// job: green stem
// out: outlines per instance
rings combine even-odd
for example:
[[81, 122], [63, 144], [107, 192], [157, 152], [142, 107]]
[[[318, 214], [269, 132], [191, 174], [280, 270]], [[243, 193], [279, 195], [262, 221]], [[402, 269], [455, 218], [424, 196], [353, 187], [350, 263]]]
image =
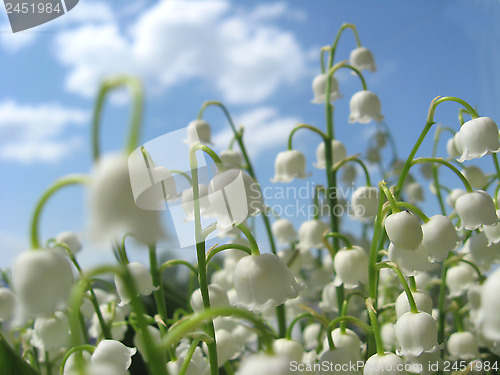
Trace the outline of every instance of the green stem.
[[93, 353], [95, 349], [95, 346], [91, 345], [79, 345], [81, 346], [74, 347], [68, 350], [65, 354], [61, 362], [60, 369], [60, 375], [63, 375], [65, 366], [67, 361], [72, 354], [74, 353], [86, 351], [90, 353]]
[[293, 149], [293, 145], [292, 143], [294, 134], [300, 129], [307, 129], [321, 136], [326, 145], [329, 139], [327, 135], [317, 128], [311, 125], [306, 124], [302, 123], [297, 124], [292, 130], [289, 135], [288, 142], [288, 149], [291, 150]]
[[163, 263], [160, 267], [160, 271], [163, 272], [167, 269], [173, 266], [179, 265], [183, 265], [187, 267], [191, 270], [193, 274], [197, 275], [198, 272], [196, 268], [190, 263], [186, 261], [177, 259], [175, 260], [170, 260]]
[[366, 305], [367, 309], [370, 319], [371, 325], [374, 335], [376, 344], [377, 353], [380, 357], [385, 355], [384, 347], [380, 331], [380, 327], [378, 321], [377, 314], [372, 301], [369, 297], [366, 301]]
[[370, 248], [368, 273], [369, 277], [369, 295], [376, 307], [377, 300], [378, 284], [378, 271], [376, 267], [377, 260], [379, 247], [379, 240], [381, 236], [384, 215], [382, 214], [384, 202], [384, 195], [380, 194], [379, 197], [379, 202], [377, 215], [375, 219], [374, 226], [374, 231]]
[[321, 71], [323, 75], [325, 73], [325, 69], [324, 54], [325, 52], [329, 52], [331, 48], [328, 44], [327, 46], [323, 46], [320, 50], [320, 59]]
[[314, 318], [314, 316], [310, 313], [304, 313], [300, 314], [293, 319], [288, 328], [286, 333], [285, 338], [290, 340], [292, 336], [293, 329], [296, 323], [305, 318]]
[[157, 256], [156, 245], [149, 246], [149, 251], [150, 265], [153, 284], [156, 289], [153, 293], [159, 315], [166, 325], [168, 318], [167, 309], [164, 292], [163, 283], [161, 277], [162, 272], [159, 266]]
[[192, 186], [192, 181], [190, 176], [186, 173], [182, 171], [178, 170], [170, 170], [170, 171], [173, 175], [174, 173], [177, 174], [181, 175], [186, 179], [188, 180], [190, 186]]
[[[249, 255], [252, 255], [252, 250], [248, 247], [243, 245], [237, 244], [224, 244], [226, 245], [221, 245], [216, 247], [207, 254], [207, 261], [206, 259], [207, 265], [213, 257], [217, 254], [225, 250], [232, 250], [236, 249], [241, 250], [245, 252]], [[253, 255], [257, 255], [259, 254], [255, 254]]]
[[331, 336], [331, 333], [336, 326], [338, 324], [345, 321], [348, 322], [355, 324], [361, 328], [368, 334], [373, 334], [373, 330], [372, 327], [359, 319], [348, 315], [338, 317], [330, 322], [327, 331]]
[[363, 90], [367, 90], [367, 85], [365, 80], [361, 72], [356, 68], [348, 64], [344, 61], [336, 64], [332, 67], [329, 69], [328, 73], [327, 88], [325, 97], [328, 102], [330, 101], [330, 94], [331, 78], [336, 71], [341, 68], [347, 68], [351, 70], [360, 78], [363, 88]]
[[492, 156], [496, 172], [497, 176], [497, 178], [500, 182], [500, 168], [497, 155], [496, 153], [492, 153]]
[[238, 224], [237, 227], [245, 236], [249, 242], [251, 251], [251, 255], [260, 255], [260, 252], [256, 241], [254, 237], [250, 231], [242, 224]]
[[380, 181], [378, 185], [379, 185], [379, 189], [383, 192], [387, 199], [390, 205], [392, 212], [392, 213], [396, 213], [400, 212], [400, 210], [396, 201], [393, 195], [387, 186], [386, 182], [384, 181]]
[[323, 239], [332, 238], [338, 238], [342, 240], [345, 243], [346, 247], [346, 248], [351, 249], [354, 247], [348, 237], [339, 233], [334, 233], [330, 232], [323, 235]]
[[473, 190], [468, 181], [465, 177], [457, 168], [447, 161], [441, 158], [431, 158], [421, 157], [416, 159], [415, 159], [411, 162], [410, 167], [417, 164], [426, 163], [438, 163], [443, 165], [447, 167], [460, 178], [467, 192], [472, 192]]
[[30, 232], [30, 241], [32, 249], [36, 249], [40, 248], [39, 231], [39, 222], [42, 211], [46, 203], [53, 194], [62, 188], [67, 186], [74, 185], [87, 184], [90, 180], [88, 176], [74, 174], [76, 175], [69, 175], [58, 179], [43, 193], [41, 197], [38, 201], [36, 205], [31, 219]]
[[191, 343], [179, 371], [178, 375], [185, 375], [186, 372], [188, 368], [194, 353], [199, 344], [202, 340], [198, 338], [199, 339], [194, 339]]
[[357, 158], [355, 154], [354, 156], [346, 158], [336, 163], [333, 167], [334, 170], [337, 171], [345, 164], [349, 162], [355, 162], [359, 164], [362, 168], [364, 172], [366, 181], [366, 186], [371, 186], [371, 181], [369, 172], [366, 166], [363, 162], [363, 161], [358, 158]]
[[340, 37], [345, 29], [351, 29], [353, 32], [355, 36], [358, 48], [359, 47], [361, 47], [361, 42], [355, 26], [354, 24], [346, 23], [344, 23], [340, 28], [332, 45], [330, 51], [330, 55], [328, 64], [328, 68], [332, 67], [337, 46], [340, 39]]
[[406, 202], [397, 202], [398, 207], [404, 208], [409, 210], [413, 212], [415, 214], [425, 223], [429, 222], [430, 219], [419, 209], [414, 205]]
[[408, 278], [411, 291], [413, 292], [417, 292], [417, 288], [416, 281], [414, 276], [409, 276]]
[[418, 309], [411, 290], [404, 276], [395, 263], [391, 262], [383, 262], [378, 264], [377, 263], [377, 268], [381, 269], [382, 268], [389, 268], [393, 270], [397, 275], [404, 289], [408, 299], [410, 307], [410, 311], [413, 313], [418, 313]]
[[99, 134], [102, 112], [105, 100], [111, 90], [123, 87], [128, 88], [131, 93], [133, 102], [133, 107], [131, 112], [128, 139], [126, 145], [126, 150], [127, 154], [131, 153], [137, 146], [139, 139], [143, 107], [143, 94], [141, 82], [136, 78], [127, 76], [118, 76], [105, 79], [100, 86], [92, 119], [92, 141], [93, 159], [95, 163], [100, 158], [99, 143]]

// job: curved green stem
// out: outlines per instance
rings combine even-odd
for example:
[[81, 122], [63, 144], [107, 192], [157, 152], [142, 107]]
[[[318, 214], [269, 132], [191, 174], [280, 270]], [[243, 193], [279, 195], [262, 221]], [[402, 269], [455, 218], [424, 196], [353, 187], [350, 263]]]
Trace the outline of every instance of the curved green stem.
[[110, 91], [118, 88], [125, 87], [131, 92], [133, 104], [130, 120], [128, 139], [126, 143], [126, 150], [127, 154], [131, 153], [137, 146], [139, 139], [143, 107], [143, 94], [141, 82], [137, 78], [126, 76], [117, 76], [111, 78], [105, 79], [100, 86], [92, 119], [92, 152], [94, 162], [98, 160], [100, 156], [99, 143], [99, 136], [100, 124], [104, 102]]
[[325, 142], [325, 146], [329, 139], [327, 135], [317, 128], [311, 125], [306, 124], [302, 123], [297, 124], [292, 130], [289, 135], [288, 142], [288, 149], [292, 151], [293, 147], [292, 142], [294, 134], [300, 129], [307, 129], [321, 136], [324, 142]]
[[183, 260], [176, 259], [174, 260], [170, 260], [163, 263], [160, 267], [160, 271], [163, 272], [167, 269], [173, 266], [179, 265], [183, 265], [187, 267], [188, 267], [196, 276], [198, 272], [196, 268], [192, 264], [188, 262]]
[[339, 233], [335, 233], [331, 232], [325, 234], [324, 233], [323, 238], [324, 240], [328, 238], [338, 238], [342, 240], [345, 243], [346, 247], [346, 248], [351, 249], [354, 247], [348, 237]]
[[354, 24], [346, 23], [344, 23], [340, 28], [332, 45], [330, 51], [329, 61], [328, 64], [328, 68], [332, 67], [337, 46], [340, 39], [340, 37], [345, 29], [351, 29], [353, 32], [356, 39], [357, 45], [359, 47], [361, 47], [361, 42], [355, 26]]
[[65, 354], [61, 362], [60, 369], [60, 375], [64, 375], [64, 368], [69, 357], [74, 353], [86, 351], [92, 354], [95, 350], [95, 346], [91, 345], [79, 345], [81, 346], [74, 347], [68, 350]]
[[447, 161], [441, 158], [428, 158], [423, 157], [415, 159], [411, 162], [411, 163], [410, 167], [416, 164], [427, 163], [438, 163], [443, 165], [447, 167], [457, 175], [461, 180], [467, 192], [472, 192], [473, 190], [468, 181], [465, 177], [457, 168]]
[[398, 207], [401, 207], [409, 210], [415, 214], [425, 223], [429, 222], [429, 217], [424, 214], [421, 210], [414, 205], [406, 202], [397, 202]]
[[394, 213], [401, 212], [396, 201], [393, 195], [387, 186], [386, 182], [384, 181], [380, 181], [378, 185], [379, 185], [379, 189], [383, 192], [387, 199], [390, 205], [393, 214]]
[[178, 170], [170, 170], [170, 171], [173, 175], [174, 173], [177, 174], [181, 175], [186, 179], [188, 180], [190, 186], [192, 186], [192, 181], [190, 176], [186, 173], [182, 171]]
[[194, 353], [199, 344], [202, 340], [199, 338], [195, 338], [191, 343], [184, 359], [179, 371], [178, 375], [185, 375], [186, 372], [188, 368]]
[[291, 339], [294, 326], [301, 320], [305, 318], [314, 318], [314, 315], [310, 313], [302, 313], [295, 317], [290, 324], [287, 330], [287, 332], [285, 336], [286, 339]]
[[378, 284], [378, 271], [376, 267], [377, 260], [379, 247], [379, 240], [381, 236], [384, 217], [383, 211], [384, 199], [384, 195], [380, 194], [379, 197], [379, 202], [377, 214], [374, 224], [374, 231], [370, 248], [368, 273], [369, 277], [369, 295], [376, 307], [377, 300]]
[[378, 322], [377, 313], [373, 305], [371, 298], [367, 298], [366, 301], [366, 305], [367, 309], [370, 319], [371, 325], [375, 339], [377, 352], [378, 356], [384, 356], [385, 352], [383, 343], [380, 331], [380, 327]]
[[397, 265], [395, 263], [391, 262], [383, 262], [377, 264], [377, 268], [381, 269], [382, 268], [389, 268], [393, 270], [397, 275], [404, 289], [408, 299], [410, 307], [410, 311], [413, 313], [418, 313], [418, 309], [411, 290], [404, 276]]
[[[351, 70], [360, 78], [363, 88], [363, 90], [367, 90], [367, 85], [365, 80], [361, 72], [356, 68], [348, 64], [344, 61], [336, 64], [328, 70], [328, 76], [327, 85], [325, 86], [331, 86], [331, 81], [330, 83], [331, 78], [336, 71], [341, 68], [347, 68]], [[329, 103], [330, 95], [330, 87], [328, 87], [325, 98]]]
[[320, 59], [321, 71], [323, 75], [325, 73], [325, 69], [324, 54], [325, 52], [329, 52], [331, 48], [328, 44], [327, 46], [323, 46], [320, 50]]
[[354, 155], [346, 158], [336, 163], [333, 167], [334, 170], [337, 171], [345, 164], [349, 162], [355, 162], [359, 164], [362, 168], [364, 172], [366, 180], [366, 186], [371, 186], [371, 181], [369, 172], [364, 162], [357, 157], [359, 154], [358, 155]]
[[368, 334], [373, 334], [373, 329], [369, 325], [357, 318], [351, 316], [345, 315], [337, 318], [333, 320], [329, 323], [327, 331], [330, 336], [332, 334], [331, 333], [336, 325], [340, 323], [345, 321], [348, 322], [355, 324], [361, 328]]
[[[252, 255], [252, 250], [248, 247], [243, 245], [237, 244], [224, 244], [226, 245], [221, 245], [214, 248], [207, 255], [207, 261], [206, 259], [207, 265], [213, 257], [217, 254], [225, 250], [233, 250], [235, 249], [240, 250], [245, 252], [249, 255]], [[253, 255], [257, 255], [259, 254], [255, 254]]]
[[256, 241], [255, 238], [249, 230], [242, 224], [238, 224], [237, 227], [245, 236], [249, 242], [251, 251], [251, 255], [260, 255], [260, 252]]
[[38, 201], [36, 205], [31, 219], [30, 230], [30, 241], [32, 249], [36, 249], [40, 248], [39, 231], [39, 222], [41, 213], [46, 203], [53, 194], [58, 191], [62, 188], [67, 186], [74, 185], [87, 184], [90, 180], [88, 176], [74, 174], [76, 175], [70, 175], [57, 179], [42, 195]]
[[[219, 172], [224, 172], [226, 169], [223, 163], [217, 154], [209, 147], [200, 143], [194, 143], [190, 148], [189, 152], [189, 156], [190, 160], [196, 157], [195, 155], [196, 151], [200, 150], [207, 154], [213, 160], [216, 165]], [[192, 178], [193, 190], [195, 182], [193, 176]], [[196, 161], [196, 165], [197, 167], [197, 163]]]

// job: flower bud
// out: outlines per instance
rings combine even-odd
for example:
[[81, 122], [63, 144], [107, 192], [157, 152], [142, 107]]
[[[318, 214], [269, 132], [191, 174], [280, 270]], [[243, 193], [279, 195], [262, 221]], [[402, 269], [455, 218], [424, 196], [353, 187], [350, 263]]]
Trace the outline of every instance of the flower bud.
[[469, 182], [472, 188], [476, 189], [480, 189], [484, 187], [487, 183], [487, 178], [480, 168], [476, 166], [469, 166], [465, 168], [461, 171], [461, 172]]
[[191, 145], [198, 142], [202, 144], [211, 144], [211, 128], [209, 124], [205, 121], [201, 119], [197, 119], [192, 121], [188, 124], [187, 131], [187, 138], [184, 142]]
[[352, 213], [354, 217], [361, 219], [373, 219], [377, 214], [378, 210], [379, 190], [374, 187], [363, 186], [356, 189], [353, 193], [351, 199]]
[[[137, 331], [135, 335], [133, 340], [134, 344], [141, 355], [146, 362], [149, 362], [148, 355], [146, 348], [142, 331]], [[147, 330], [149, 331], [149, 335], [153, 342], [158, 346], [161, 342], [161, 334], [158, 328], [148, 325]]]
[[298, 178], [303, 179], [308, 177], [305, 170], [306, 162], [305, 157], [303, 153], [297, 150], [286, 150], [278, 153], [275, 162], [275, 177], [270, 182], [278, 182], [287, 183], [292, 181], [293, 179]]
[[73, 274], [70, 266], [66, 258], [57, 250], [41, 249], [37, 250], [23, 252], [16, 258], [13, 269], [13, 285], [22, 308], [26, 313], [38, 316], [46, 316], [51, 314], [60, 307], [65, 304], [70, 294], [73, 282]]
[[329, 229], [329, 225], [323, 221], [319, 220], [309, 220], [302, 223], [299, 229], [299, 242], [297, 247], [303, 250], [308, 250], [314, 248], [323, 248], [324, 246], [322, 241], [324, 233]]
[[385, 323], [380, 328], [382, 340], [384, 345], [384, 349], [388, 351], [393, 351], [396, 346], [398, 345], [397, 343], [397, 339], [395, 335], [395, 333], [394, 324], [390, 323]]
[[446, 279], [446, 285], [448, 288], [450, 297], [457, 297], [463, 294], [467, 291], [470, 286], [474, 285], [477, 279], [477, 274], [472, 266], [463, 262], [461, 262], [456, 265], [448, 269]]
[[56, 238], [56, 242], [65, 244], [68, 248], [73, 254], [77, 254], [81, 249], [82, 245], [81, 244], [81, 237], [80, 235], [73, 232], [67, 231], [59, 234]]
[[459, 141], [460, 143], [461, 155], [457, 160], [461, 162], [481, 157], [488, 154], [500, 152], [500, 145], [498, 137], [498, 128], [494, 121], [487, 117], [479, 117], [474, 119], [470, 120], [463, 124], [459, 132], [460, 134]]
[[418, 248], [422, 241], [423, 235], [419, 219], [415, 215], [408, 211], [401, 211], [392, 214], [387, 217], [384, 224], [388, 237], [395, 246], [407, 250], [414, 250]]
[[[332, 148], [332, 165], [346, 158], [347, 155], [345, 147], [341, 141], [335, 140], [331, 140]], [[318, 146], [316, 150], [316, 156], [317, 160], [313, 167], [320, 169], [325, 169], [326, 167], [325, 143], [321, 142]]]
[[401, 347], [401, 353], [405, 355], [409, 354], [417, 357], [425, 351], [430, 351], [438, 345], [437, 340], [437, 324], [430, 314], [424, 312], [414, 313], [408, 312], [399, 317], [395, 325], [395, 333], [398, 341]]
[[[149, 271], [145, 266], [140, 263], [136, 262], [132, 262], [127, 264], [127, 268], [134, 282], [136, 291], [137, 291], [138, 295], [143, 295], [145, 296], [150, 294], [156, 289], [153, 284], [151, 275]], [[115, 283], [118, 294], [121, 299], [120, 305], [130, 303], [131, 297], [127, 289], [124, 281], [121, 277], [115, 276]]]
[[343, 283], [346, 288], [351, 289], [362, 283], [366, 284], [368, 281], [368, 256], [362, 248], [354, 245], [353, 248], [349, 249], [345, 248], [340, 250], [335, 254], [334, 261], [334, 267], [338, 280], [338, 284]]
[[234, 274], [234, 282], [239, 304], [244, 306], [250, 310], [261, 310], [267, 307], [277, 306], [283, 303], [288, 299], [297, 297], [301, 288], [295, 279], [292, 273], [279, 257], [270, 253], [255, 255], [242, 258], [235, 267]]
[[336, 348], [345, 348], [358, 360], [360, 359], [361, 351], [361, 341], [357, 334], [353, 331], [347, 328], [343, 333], [340, 328], [337, 328], [332, 331], [332, 337], [334, 344]]
[[486, 225], [488, 226], [495, 225], [499, 220], [496, 214], [495, 206], [493, 200], [487, 192], [480, 190], [464, 194], [457, 198], [455, 205], [455, 208], [461, 220], [461, 226], [469, 230], [473, 230], [478, 228], [482, 225]]
[[451, 221], [447, 216], [439, 215], [433, 215], [428, 222], [422, 225], [422, 230], [423, 234], [422, 245], [429, 251], [429, 255], [433, 260], [441, 262], [445, 260], [449, 252], [455, 249], [459, 240], [456, 230]]
[[244, 171], [236, 169], [231, 169], [216, 175], [210, 182], [208, 192], [208, 197], [217, 217], [217, 230], [224, 231], [231, 229], [233, 225], [237, 225], [243, 223], [248, 216], [253, 215], [260, 211], [264, 211], [264, 205], [258, 184]]
[[447, 348], [451, 358], [456, 359], [470, 360], [471, 359], [479, 358], [480, 356], [478, 345], [475, 337], [473, 333], [469, 332], [453, 332], [449, 337], [447, 341]]
[[367, 90], [363, 90], [358, 92], [353, 95], [350, 101], [350, 109], [349, 122], [351, 123], [358, 122], [363, 124], [368, 123], [373, 120], [378, 122], [382, 121], [384, 117], [381, 113], [381, 106], [380, 101], [377, 95]]
[[[424, 194], [422, 186], [418, 183], [416, 182], [412, 182], [407, 184], [404, 186], [405, 193], [406, 193], [408, 197], [408, 201], [413, 204], [424, 201]], [[424, 165], [429, 165], [427, 164], [421, 164]]]
[[295, 241], [297, 237], [297, 233], [294, 228], [292, 224], [289, 220], [285, 219], [277, 219], [272, 225], [272, 232], [274, 236], [278, 241], [280, 243], [284, 245], [289, 244]]
[[370, 50], [365, 47], [359, 47], [351, 51], [350, 55], [349, 60], [350, 65], [357, 69], [361, 71], [364, 70], [368, 70], [372, 72], [376, 72], [376, 66], [373, 55]]
[[321, 297], [321, 301], [319, 302], [319, 306], [323, 311], [328, 312], [334, 312], [338, 311], [337, 289], [337, 285], [332, 282], [325, 285], [322, 291]]
[[[430, 313], [431, 315], [433, 306], [432, 304], [432, 300], [428, 293], [423, 291], [413, 291], [412, 294], [415, 301], [417, 307], [419, 311]], [[395, 308], [397, 317], [401, 317], [404, 313], [410, 312], [410, 307], [407, 294], [403, 291], [396, 300]]]
[[[326, 87], [328, 76], [327, 74], [320, 74], [313, 79], [312, 86], [314, 97], [311, 101], [312, 103], [319, 104], [325, 103], [326, 97]], [[335, 77], [333, 75], [331, 78], [330, 93], [330, 102], [333, 102], [342, 97], [342, 96], [339, 92], [338, 87], [338, 83]]]
[[342, 170], [341, 179], [343, 183], [347, 185], [351, 185], [355, 183], [354, 182], [357, 176], [357, 172], [355, 167], [351, 164], [347, 164], [347, 165], [342, 166]]

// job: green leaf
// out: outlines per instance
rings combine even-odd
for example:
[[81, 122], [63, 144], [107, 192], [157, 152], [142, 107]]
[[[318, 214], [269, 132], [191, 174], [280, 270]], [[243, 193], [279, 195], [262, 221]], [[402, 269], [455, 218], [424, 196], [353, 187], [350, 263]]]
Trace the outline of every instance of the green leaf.
[[21, 359], [19, 355], [15, 352], [5, 340], [3, 336], [0, 333], [0, 374], [5, 375], [41, 375], [25, 361]]

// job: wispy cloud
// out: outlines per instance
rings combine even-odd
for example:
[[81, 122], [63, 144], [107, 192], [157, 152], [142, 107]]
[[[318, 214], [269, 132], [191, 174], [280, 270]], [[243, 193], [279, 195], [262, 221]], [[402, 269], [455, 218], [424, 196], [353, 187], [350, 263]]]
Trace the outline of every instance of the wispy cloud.
[[[268, 24], [266, 20], [291, 14], [297, 17], [296, 13], [284, 2], [257, 7], [248, 16], [228, 0], [187, 1], [177, 0], [163, 0], [143, 11], [129, 27], [121, 28], [117, 19], [61, 30], [56, 36], [54, 49], [57, 59], [69, 69], [65, 87], [70, 91], [89, 97], [95, 93], [97, 83], [103, 75], [120, 71], [138, 75], [146, 81], [150, 89], [160, 91], [191, 79], [196, 78], [218, 90], [225, 101], [238, 104], [256, 103], [267, 98], [280, 87], [297, 82], [306, 72], [308, 55], [292, 33]], [[267, 19], [263, 11], [269, 11]]]
[[70, 127], [80, 126], [86, 123], [88, 119], [88, 113], [79, 109], [63, 107], [59, 104], [50, 104], [28, 105], [9, 100], [0, 102], [0, 159], [15, 161], [24, 163], [45, 162], [54, 162], [71, 151], [77, 149], [80, 145], [78, 138], [74, 133], [69, 135], [67, 131]]
[[[285, 149], [287, 146], [288, 135], [295, 125], [300, 122], [300, 119], [290, 116], [286, 117], [282, 117], [276, 108], [270, 107], [260, 107], [235, 117], [236, 124], [243, 125], [245, 129], [244, 134], [245, 144], [251, 157], [257, 157], [262, 153], [269, 150], [280, 149]], [[222, 150], [228, 145], [233, 136], [231, 129], [226, 129], [215, 134], [212, 140], [218, 149]]]

